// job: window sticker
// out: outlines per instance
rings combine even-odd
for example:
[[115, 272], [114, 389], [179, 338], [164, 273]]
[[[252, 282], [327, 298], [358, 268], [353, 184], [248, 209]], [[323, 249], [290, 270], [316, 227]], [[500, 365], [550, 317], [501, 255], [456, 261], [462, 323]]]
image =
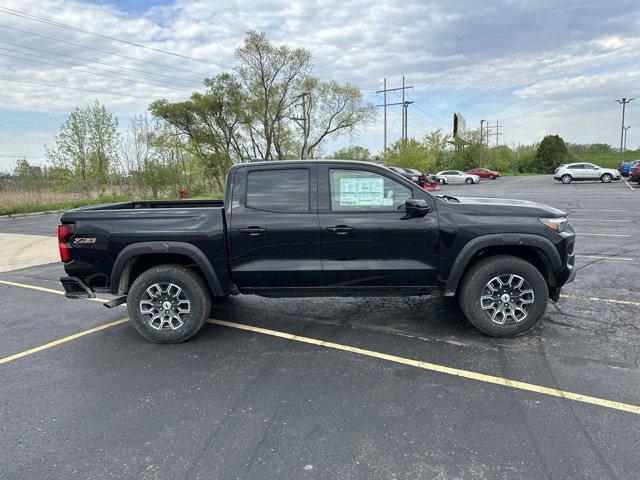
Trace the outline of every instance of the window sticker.
[[390, 190], [385, 196], [384, 187], [384, 180], [379, 176], [374, 178], [340, 178], [340, 197], [339, 195], [340, 206], [393, 206], [393, 192]]

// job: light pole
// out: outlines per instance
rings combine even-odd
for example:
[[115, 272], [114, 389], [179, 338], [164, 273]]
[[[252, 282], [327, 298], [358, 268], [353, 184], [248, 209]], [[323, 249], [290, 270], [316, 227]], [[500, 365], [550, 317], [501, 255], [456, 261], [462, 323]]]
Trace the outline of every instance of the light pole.
[[624, 161], [623, 160], [623, 148], [625, 132], [625, 124], [624, 126], [626, 104], [630, 103], [635, 98], [628, 98], [624, 97], [621, 99], [616, 99], [615, 101], [622, 105], [622, 117], [621, 128], [620, 151], [620, 162]]
[[631, 128], [631, 126], [622, 127], [624, 128], [624, 138], [623, 147], [623, 151], [626, 152], [627, 135], [627, 131]]

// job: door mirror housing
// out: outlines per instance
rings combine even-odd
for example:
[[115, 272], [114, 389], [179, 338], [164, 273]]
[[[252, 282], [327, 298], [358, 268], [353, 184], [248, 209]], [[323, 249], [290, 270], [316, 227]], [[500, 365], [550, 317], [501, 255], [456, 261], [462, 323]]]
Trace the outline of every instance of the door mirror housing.
[[428, 204], [426, 200], [422, 199], [410, 198], [405, 201], [405, 210], [406, 214], [410, 217], [423, 217], [431, 211], [431, 209]]

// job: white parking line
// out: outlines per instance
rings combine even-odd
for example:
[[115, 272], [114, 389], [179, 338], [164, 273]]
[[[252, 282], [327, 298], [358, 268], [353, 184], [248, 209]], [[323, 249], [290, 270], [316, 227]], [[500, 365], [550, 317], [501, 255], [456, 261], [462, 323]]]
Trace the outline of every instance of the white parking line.
[[614, 234], [594, 233], [590, 233], [576, 232], [577, 235], [586, 236], [593, 236], [614, 237], [628, 237], [631, 235], [625, 234]]
[[611, 260], [628, 261], [633, 261], [634, 259], [635, 258], [627, 257], [609, 256], [599, 255], [577, 254], [576, 253], [576, 258], [580, 258], [601, 259]]
[[630, 185], [624, 177], [623, 180], [627, 187], [632, 190], [636, 190], [635, 189], [631, 184]]
[[630, 210], [622, 209], [592, 209], [572, 208], [571, 208], [566, 209], [570, 211], [574, 210], [578, 210], [581, 212], [627, 212]]
[[569, 221], [581, 221], [602, 222], [628, 222], [631, 220], [627, 219], [597, 219], [577, 218], [569, 217]]

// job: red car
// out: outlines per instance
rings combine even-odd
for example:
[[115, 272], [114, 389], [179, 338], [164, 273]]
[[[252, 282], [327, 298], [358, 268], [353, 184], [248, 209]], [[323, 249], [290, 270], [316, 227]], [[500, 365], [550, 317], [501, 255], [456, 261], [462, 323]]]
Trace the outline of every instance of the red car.
[[485, 168], [479, 168], [475, 168], [468, 171], [465, 173], [479, 176], [480, 178], [493, 180], [501, 177], [501, 173], [499, 172], [489, 170]]
[[629, 172], [629, 180], [632, 181], [637, 181], [640, 186], [640, 164], [637, 165], [633, 166], [632, 166]]

